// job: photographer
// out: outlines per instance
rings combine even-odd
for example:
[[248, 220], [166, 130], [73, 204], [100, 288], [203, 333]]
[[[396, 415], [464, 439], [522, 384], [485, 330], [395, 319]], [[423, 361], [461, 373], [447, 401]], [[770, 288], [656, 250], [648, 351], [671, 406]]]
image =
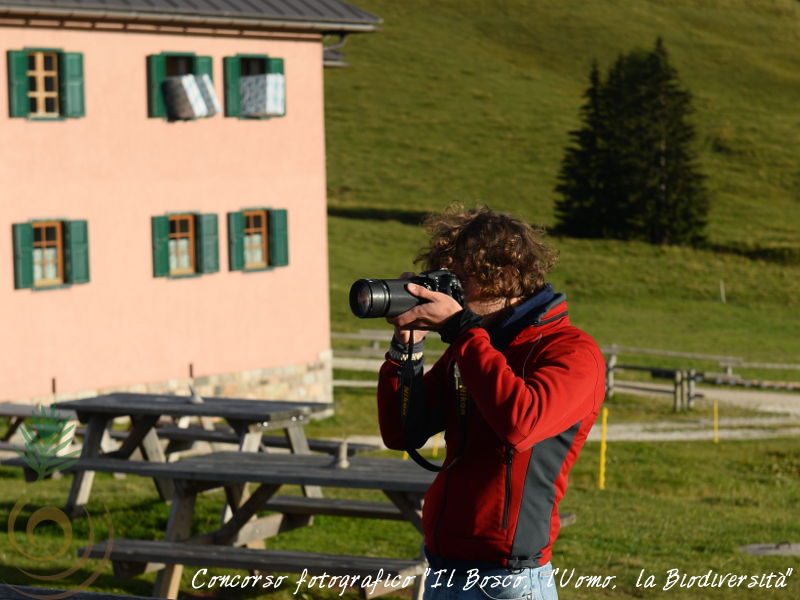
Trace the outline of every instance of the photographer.
[[[409, 283], [406, 291], [426, 301], [388, 321], [396, 327], [392, 344], [379, 374], [378, 409], [382, 438], [388, 447], [399, 450], [420, 448], [431, 435], [444, 430], [448, 448], [443, 467], [426, 494], [423, 512], [426, 551], [431, 573], [444, 569], [449, 573], [437, 580], [431, 575], [426, 579], [425, 599], [464, 598], [558, 598], [550, 567], [551, 548], [559, 532], [558, 503], [565, 493], [568, 474], [596, 418], [604, 395], [604, 360], [593, 339], [569, 323], [565, 298], [543, 281], [555, 261], [555, 253], [539, 241], [541, 233], [518, 219], [482, 207], [467, 211], [454, 208], [425, 222], [432, 235], [427, 249], [416, 259], [430, 269], [450, 269], [463, 283], [465, 308], [449, 295]], [[437, 331], [450, 347], [423, 377], [422, 373], [423, 338], [427, 331]], [[414, 370], [408, 411], [403, 413], [398, 399], [399, 371], [409, 372], [409, 357]], [[474, 569], [478, 570], [485, 585], [475, 585]], [[412, 329], [415, 337], [410, 357], [407, 346]], [[455, 569], [454, 587], [447, 587], [446, 580]]]

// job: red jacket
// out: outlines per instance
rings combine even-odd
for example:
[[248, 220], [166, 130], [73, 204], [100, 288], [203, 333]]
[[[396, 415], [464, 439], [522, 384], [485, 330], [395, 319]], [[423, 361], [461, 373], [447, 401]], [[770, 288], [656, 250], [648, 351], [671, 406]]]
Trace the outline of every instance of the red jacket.
[[[444, 429], [447, 446], [446, 462], [452, 461], [459, 448], [461, 432], [456, 415], [453, 366], [456, 362], [472, 401], [466, 445], [461, 459], [451, 468], [439, 473], [425, 496], [423, 516], [426, 549], [437, 556], [457, 561], [486, 562], [514, 568], [545, 565], [550, 559], [551, 549], [559, 530], [558, 504], [567, 487], [567, 476], [597, 416], [604, 394], [605, 364], [598, 347], [588, 335], [569, 324], [563, 295], [559, 295], [527, 317], [527, 325], [500, 352], [491, 345], [488, 331], [475, 327], [460, 335], [424, 377], [424, 424], [415, 425], [427, 429], [417, 442], [420, 446], [429, 435]], [[383, 440], [390, 449], [405, 449], [397, 394], [398, 364], [388, 359], [381, 368], [378, 392], [378, 414]]]

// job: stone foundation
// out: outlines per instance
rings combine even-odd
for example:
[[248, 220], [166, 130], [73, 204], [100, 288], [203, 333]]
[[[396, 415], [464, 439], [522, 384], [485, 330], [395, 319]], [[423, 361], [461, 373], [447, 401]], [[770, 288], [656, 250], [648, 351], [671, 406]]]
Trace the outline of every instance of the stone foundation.
[[64, 401], [101, 395], [117, 392], [188, 395], [191, 384], [201, 396], [327, 402], [333, 402], [332, 381], [332, 351], [326, 350], [319, 354], [318, 360], [309, 363], [198, 377], [173, 379], [165, 381], [125, 386], [114, 386], [69, 393], [59, 393], [36, 397], [13, 399], [14, 402], [36, 405], [48, 405], [57, 401]]

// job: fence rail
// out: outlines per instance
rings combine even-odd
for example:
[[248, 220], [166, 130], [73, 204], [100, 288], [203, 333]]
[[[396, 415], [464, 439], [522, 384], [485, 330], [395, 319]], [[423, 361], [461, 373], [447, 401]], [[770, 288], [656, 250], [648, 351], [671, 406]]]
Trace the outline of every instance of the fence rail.
[[[703, 395], [696, 390], [696, 383], [701, 382], [714, 384], [767, 389], [780, 389], [789, 390], [800, 389], [800, 382], [755, 381], [742, 379], [739, 375], [733, 373], [733, 367], [772, 370], [800, 370], [800, 364], [756, 362], [745, 362], [741, 357], [632, 347], [612, 344], [599, 347], [606, 357], [606, 391], [609, 398], [614, 396], [616, 372], [625, 370], [647, 372], [655, 379], [666, 379], [673, 383], [672, 389], [663, 391], [673, 396], [673, 406], [675, 410], [692, 409], [695, 400]], [[353, 350], [343, 350], [335, 352], [340, 355], [349, 353], [364, 356], [382, 357], [391, 338], [391, 330], [365, 330], [355, 332], [331, 332], [332, 339], [369, 341], [369, 345]], [[678, 358], [696, 361], [716, 362], [725, 373], [704, 372], [693, 368], [662, 367], [631, 364], [619, 364], [618, 357], [622, 354]]]

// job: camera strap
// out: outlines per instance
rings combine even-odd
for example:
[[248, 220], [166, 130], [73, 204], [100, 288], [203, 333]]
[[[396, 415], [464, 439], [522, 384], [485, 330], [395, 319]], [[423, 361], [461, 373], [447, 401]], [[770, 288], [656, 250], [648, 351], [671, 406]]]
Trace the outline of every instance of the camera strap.
[[402, 423], [404, 432], [406, 452], [418, 465], [430, 471], [437, 472], [449, 469], [459, 462], [466, 447], [471, 403], [469, 394], [464, 384], [457, 364], [454, 364], [454, 379], [456, 403], [456, 410], [460, 434], [459, 447], [455, 456], [449, 463], [442, 465], [435, 464], [422, 457], [415, 448], [411, 440], [414, 433], [408, 423], [412, 409], [413, 397], [413, 384], [415, 377], [415, 370], [411, 358], [413, 347], [413, 334], [412, 332], [408, 347], [408, 358], [402, 363], [399, 374], [399, 393]]

